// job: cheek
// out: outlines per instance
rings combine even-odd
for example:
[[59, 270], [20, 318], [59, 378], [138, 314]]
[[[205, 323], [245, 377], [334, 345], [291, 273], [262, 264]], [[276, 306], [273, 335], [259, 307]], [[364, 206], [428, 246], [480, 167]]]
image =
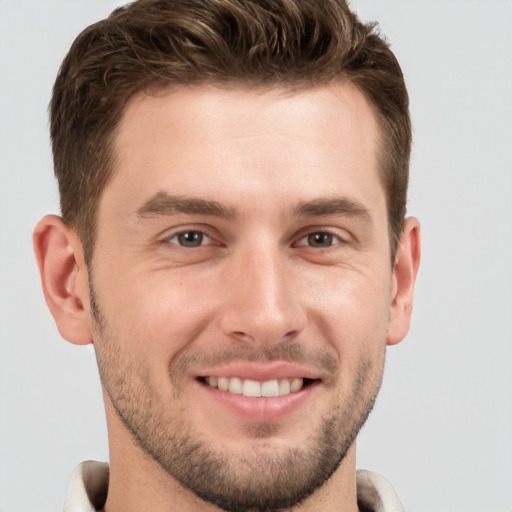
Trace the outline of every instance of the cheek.
[[[309, 307], [317, 316], [320, 323], [325, 327], [333, 330], [332, 334], [350, 338], [359, 339], [366, 333], [375, 339], [378, 335], [387, 332], [382, 326], [387, 325], [389, 313], [390, 291], [390, 271], [388, 280], [383, 273], [350, 270], [338, 272], [324, 279], [322, 286], [315, 286], [315, 281], [310, 282], [307, 287]], [[317, 285], [320, 280], [316, 280]]]
[[[340, 392], [344, 393], [353, 386], [361, 373], [369, 372], [368, 376], [372, 382], [372, 386], [377, 386], [382, 370], [386, 345], [389, 315], [389, 281], [384, 279], [376, 280], [376, 275], [362, 272], [346, 272], [341, 276], [332, 277], [323, 287], [322, 291], [310, 292], [310, 311], [312, 316], [311, 329], [315, 329], [312, 334], [329, 343], [339, 363], [341, 384]], [[309, 289], [315, 290], [314, 286]]]
[[120, 277], [112, 271], [107, 279], [95, 278], [98, 288], [96, 289], [98, 305], [103, 315], [107, 320], [111, 330], [116, 333], [117, 343], [125, 346], [128, 351], [161, 355], [180, 350], [180, 339], [193, 336], [189, 329], [199, 330], [203, 327], [205, 313], [201, 314], [201, 302], [190, 299], [193, 287], [188, 287], [184, 283], [172, 282], [161, 272], [136, 274], [132, 272], [130, 277], [126, 274]]

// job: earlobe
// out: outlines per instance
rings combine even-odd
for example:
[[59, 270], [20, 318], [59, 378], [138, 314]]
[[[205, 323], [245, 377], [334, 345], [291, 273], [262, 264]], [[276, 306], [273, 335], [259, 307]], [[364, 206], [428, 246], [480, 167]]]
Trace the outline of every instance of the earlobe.
[[396, 255], [393, 271], [393, 279], [388, 332], [387, 341], [387, 345], [393, 345], [399, 343], [405, 336], [409, 329], [413, 303], [414, 287], [419, 266], [421, 254], [420, 229], [419, 223], [416, 219], [411, 217], [405, 220], [404, 229]]
[[33, 238], [34, 249], [39, 269], [45, 299], [57, 325], [60, 334], [71, 343], [80, 344], [87, 344], [92, 342], [89, 315], [89, 295], [87, 270], [83, 257], [81, 244], [75, 232], [64, 223], [60, 217], [54, 215], [50, 215], [43, 218], [37, 225], [34, 231]]

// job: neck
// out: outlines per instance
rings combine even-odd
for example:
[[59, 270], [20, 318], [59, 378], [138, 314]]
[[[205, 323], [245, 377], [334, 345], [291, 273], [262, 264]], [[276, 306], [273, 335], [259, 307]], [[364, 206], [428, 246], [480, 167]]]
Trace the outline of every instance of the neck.
[[[156, 462], [134, 443], [131, 435], [116, 416], [107, 414], [108, 422], [110, 453], [110, 480], [107, 500], [103, 512], [138, 512], [142, 510], [150, 510], [154, 512], [219, 512], [219, 508], [202, 500], [172, 477]], [[356, 474], [355, 465], [355, 442], [349, 449], [343, 461], [331, 478], [311, 496], [299, 505], [286, 511], [293, 512], [357, 512]]]

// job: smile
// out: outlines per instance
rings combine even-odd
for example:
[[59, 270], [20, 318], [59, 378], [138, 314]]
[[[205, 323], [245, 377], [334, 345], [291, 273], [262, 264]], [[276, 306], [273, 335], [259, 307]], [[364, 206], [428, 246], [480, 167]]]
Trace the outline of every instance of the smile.
[[241, 395], [248, 397], [275, 397], [288, 395], [300, 391], [307, 383], [308, 379], [299, 378], [287, 379], [274, 379], [261, 382], [249, 379], [243, 379], [236, 377], [215, 377], [205, 377], [201, 380], [211, 387], [234, 394]]
[[281, 420], [287, 416], [305, 407], [309, 400], [323, 389], [321, 376], [317, 372], [288, 363], [274, 363], [262, 365], [241, 363], [237, 363], [207, 370], [201, 375], [195, 377], [195, 381], [203, 391], [206, 402], [205, 407], [217, 414], [220, 406], [235, 414], [236, 418], [252, 422], [269, 422]]

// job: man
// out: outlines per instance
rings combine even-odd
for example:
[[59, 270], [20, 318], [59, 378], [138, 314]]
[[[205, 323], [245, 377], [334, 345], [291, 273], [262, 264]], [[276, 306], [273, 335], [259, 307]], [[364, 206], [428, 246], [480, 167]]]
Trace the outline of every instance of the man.
[[407, 94], [400, 68], [386, 43], [352, 14], [342, 0], [192, 0], [140, 1], [117, 10], [108, 18], [86, 29], [75, 41], [59, 72], [51, 105], [51, 135], [63, 217], [47, 216], [36, 226], [34, 241], [45, 297], [62, 336], [74, 344], [94, 344], [104, 394], [110, 447], [110, 465], [88, 462], [76, 469], [64, 510], [150, 511], [310, 511], [403, 510], [395, 493], [381, 476], [355, 470], [355, 438], [373, 406], [381, 382], [386, 346], [400, 342], [408, 330], [420, 250], [418, 221], [404, 218], [411, 137]]

